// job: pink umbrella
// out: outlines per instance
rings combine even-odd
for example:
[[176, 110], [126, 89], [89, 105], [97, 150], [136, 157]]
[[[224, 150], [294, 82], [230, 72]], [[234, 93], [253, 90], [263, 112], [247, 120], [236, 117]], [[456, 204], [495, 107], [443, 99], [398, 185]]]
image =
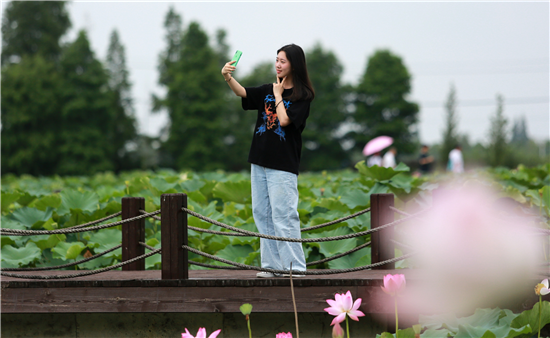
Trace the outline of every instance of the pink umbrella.
[[376, 153], [381, 151], [385, 148], [389, 146], [393, 143], [393, 138], [388, 136], [380, 136], [373, 139], [366, 144], [363, 150], [363, 154], [366, 156], [369, 156]]

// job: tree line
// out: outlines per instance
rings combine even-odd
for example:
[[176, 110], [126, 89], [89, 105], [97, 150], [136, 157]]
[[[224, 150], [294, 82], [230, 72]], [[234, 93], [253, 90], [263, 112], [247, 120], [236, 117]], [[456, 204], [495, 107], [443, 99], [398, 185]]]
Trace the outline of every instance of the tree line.
[[[158, 58], [158, 83], [165, 88], [165, 96], [151, 95], [152, 112], [166, 111], [170, 121], [155, 138], [138, 134], [124, 46], [117, 31], [112, 30], [106, 60], [99, 60], [91, 48], [85, 29], [80, 31], [74, 41], [60, 42], [72, 24], [64, 2], [27, 2], [11, 1], [4, 9], [2, 27], [2, 76], [1, 111], [2, 125], [1, 164], [2, 174], [63, 175], [86, 175], [102, 171], [167, 168], [202, 171], [218, 170], [237, 171], [248, 169], [247, 157], [256, 117], [255, 113], [242, 111], [240, 99], [233, 95], [221, 76], [220, 69], [232, 57], [232, 50], [226, 41], [227, 31], [219, 29], [212, 40], [197, 22], [185, 23], [181, 15], [171, 7], [165, 17], [164, 27], [165, 46]], [[419, 105], [406, 99], [411, 90], [411, 75], [400, 57], [389, 50], [378, 50], [368, 57], [364, 73], [356, 85], [342, 82], [343, 67], [334, 53], [318, 43], [306, 51], [309, 72], [316, 94], [303, 136], [302, 171], [332, 170], [350, 167], [363, 158], [361, 152], [366, 142], [379, 135], [392, 136], [401, 159], [414, 158], [419, 148], [417, 128]], [[245, 87], [274, 82], [274, 61], [257, 63], [249, 74], [234, 73]], [[451, 133], [450, 145], [458, 136]]]

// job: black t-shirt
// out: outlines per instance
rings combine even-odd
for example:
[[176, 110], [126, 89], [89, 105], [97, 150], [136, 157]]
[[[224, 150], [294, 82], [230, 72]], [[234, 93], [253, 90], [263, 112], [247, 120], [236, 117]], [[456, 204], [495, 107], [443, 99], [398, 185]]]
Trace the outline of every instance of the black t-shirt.
[[265, 167], [278, 170], [287, 171], [298, 175], [301, 154], [302, 144], [301, 134], [304, 129], [306, 124], [306, 120], [309, 115], [310, 101], [299, 100], [294, 102], [284, 99], [284, 97], [288, 97], [292, 94], [292, 89], [285, 89], [283, 93], [283, 103], [291, 123], [285, 127], [281, 127], [275, 110], [275, 100], [272, 84], [266, 84], [259, 87], [247, 87], [246, 90], [247, 97], [242, 99], [242, 106], [244, 110], [257, 110], [257, 120], [249, 155], [248, 162]]
[[[422, 172], [427, 173], [431, 171], [431, 169], [432, 163], [430, 162], [422, 164], [419, 165], [419, 170]], [[419, 160], [427, 159], [429, 156], [429, 154], [425, 153], [424, 153], [420, 155]]]

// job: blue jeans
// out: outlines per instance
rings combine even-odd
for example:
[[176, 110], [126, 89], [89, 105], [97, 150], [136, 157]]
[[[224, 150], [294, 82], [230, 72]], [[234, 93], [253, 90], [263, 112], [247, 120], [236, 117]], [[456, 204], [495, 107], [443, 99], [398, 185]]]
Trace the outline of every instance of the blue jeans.
[[[254, 220], [260, 233], [275, 236], [294, 238], [301, 238], [299, 214], [297, 210], [298, 202], [297, 175], [289, 172], [271, 169], [252, 164], [251, 169], [252, 205]], [[271, 240], [260, 238], [261, 262], [262, 267], [281, 270], [289, 270], [292, 261], [292, 271], [305, 271], [306, 267], [304, 251], [301, 243]]]

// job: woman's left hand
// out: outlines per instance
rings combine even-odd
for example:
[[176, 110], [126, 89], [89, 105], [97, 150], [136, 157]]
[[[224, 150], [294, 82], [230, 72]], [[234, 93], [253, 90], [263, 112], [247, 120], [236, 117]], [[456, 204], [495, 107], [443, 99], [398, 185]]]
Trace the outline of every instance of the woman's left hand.
[[277, 97], [282, 97], [282, 92], [283, 94], [284, 89], [283, 85], [286, 78], [286, 77], [281, 81], [279, 77], [277, 77], [277, 83], [273, 83], [273, 88], [274, 96]]

